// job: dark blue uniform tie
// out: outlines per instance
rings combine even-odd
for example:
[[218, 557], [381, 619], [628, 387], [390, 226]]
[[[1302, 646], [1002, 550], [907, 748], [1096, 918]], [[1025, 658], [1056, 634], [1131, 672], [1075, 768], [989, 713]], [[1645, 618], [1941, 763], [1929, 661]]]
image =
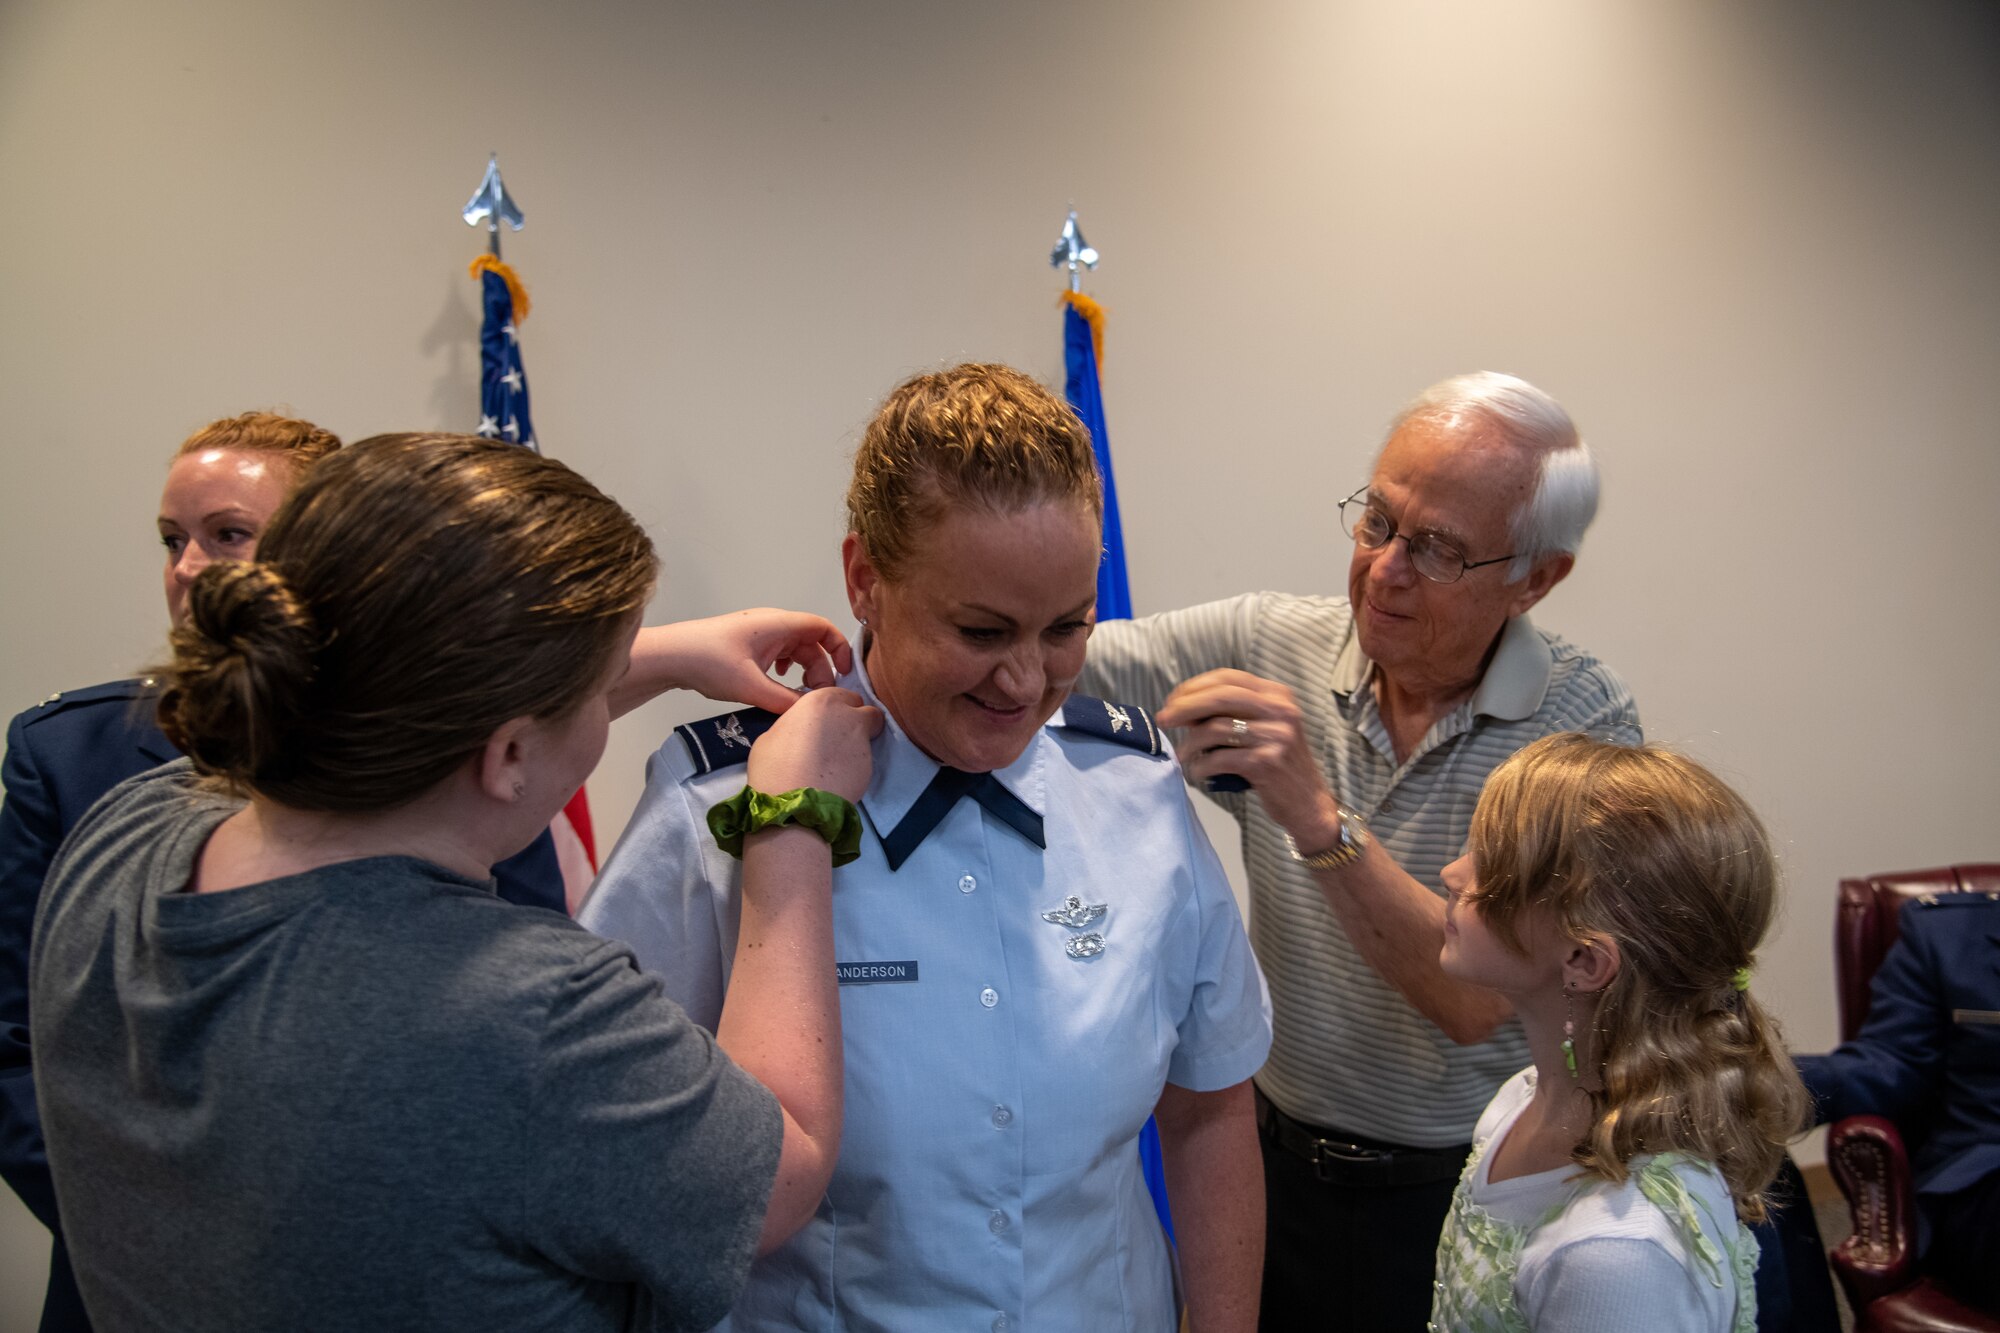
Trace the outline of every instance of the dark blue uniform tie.
[[991, 773], [970, 773], [943, 766], [897, 826], [881, 842], [891, 871], [897, 870], [962, 797], [969, 795], [985, 809], [1041, 849], [1045, 849], [1043, 819], [1004, 787]]

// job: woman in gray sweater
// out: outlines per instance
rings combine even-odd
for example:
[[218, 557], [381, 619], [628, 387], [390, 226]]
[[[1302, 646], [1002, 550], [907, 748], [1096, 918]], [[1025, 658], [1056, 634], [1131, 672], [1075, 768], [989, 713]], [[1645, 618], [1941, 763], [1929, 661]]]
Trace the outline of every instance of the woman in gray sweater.
[[[840, 1134], [841, 1043], [833, 982], [827, 843], [798, 822], [750, 833], [742, 847], [758, 910], [747, 910], [732, 1004], [711, 1040], [635, 970], [628, 952], [554, 914], [514, 910], [494, 897], [489, 867], [533, 839], [595, 765], [656, 565], [650, 542], [628, 514], [567, 468], [517, 447], [466, 437], [385, 435], [326, 459], [270, 522], [254, 563], [216, 565], [193, 583], [161, 699], [161, 725], [190, 761], [131, 778], [86, 816], [52, 868], [37, 924], [31, 967], [33, 1030], [50, 1161], [80, 1286], [98, 1329], [705, 1328], [725, 1312], [755, 1254], [791, 1234], [825, 1188]], [[876, 712], [830, 689], [802, 698], [755, 748], [748, 778], [763, 790], [822, 789], [833, 812], [865, 788]]]

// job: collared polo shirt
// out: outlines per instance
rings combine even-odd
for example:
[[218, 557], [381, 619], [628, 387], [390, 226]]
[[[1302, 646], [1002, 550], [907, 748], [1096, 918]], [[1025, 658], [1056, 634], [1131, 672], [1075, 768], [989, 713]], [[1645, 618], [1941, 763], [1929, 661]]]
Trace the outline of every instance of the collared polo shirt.
[[[1168, 1251], [1142, 1179], [1135, 1140], [1167, 1082], [1201, 1092], [1237, 1085], [1262, 1066], [1269, 1044], [1269, 1003], [1227, 882], [1170, 758], [1065, 728], [1060, 713], [996, 779], [1044, 820], [1044, 851], [969, 798], [961, 800], [893, 873], [879, 839], [897, 826], [939, 770], [890, 717], [873, 744], [874, 772], [861, 806], [870, 829], [857, 861], [834, 872], [833, 905], [845, 1057], [845, 1130], [835, 1177], [816, 1215], [787, 1245], [758, 1263], [731, 1319], [732, 1330], [1173, 1329]], [[740, 864], [715, 848], [704, 823], [706, 809], [742, 787], [741, 766], [701, 774], [679, 738], [672, 736], [650, 762], [647, 791], [579, 917], [590, 928], [626, 942], [698, 1023], [712, 1027], [719, 1017], [740, 915]], [[1087, 929], [1044, 919], [1073, 896], [1104, 913], [1086, 927], [1103, 941], [1097, 954], [1068, 948]], [[877, 702], [860, 669], [840, 683]]]
[[[1405, 760], [1398, 761], [1372, 689], [1373, 666], [1361, 650], [1347, 598], [1255, 593], [1137, 620], [1097, 625], [1080, 687], [1154, 708], [1181, 682], [1209, 670], [1232, 667], [1289, 685], [1302, 712], [1308, 740], [1337, 798], [1362, 815], [1383, 847], [1404, 871], [1442, 897], [1441, 869], [1465, 850], [1474, 808], [1488, 775], [1517, 750], [1550, 733], [1578, 730], [1630, 745], [1642, 739], [1636, 708], [1622, 680], [1600, 662], [1520, 617], [1508, 621], [1485, 675], [1471, 697], [1436, 723]], [[1290, 859], [1280, 829], [1250, 792], [1216, 797], [1240, 822], [1250, 893], [1250, 933], [1273, 994], [1275, 1037], [1259, 1086], [1281, 1109], [1300, 1120], [1411, 1146], [1438, 1147], [1467, 1143], [1481, 1111], [1505, 1079], [1531, 1061], [1518, 1025], [1510, 1020], [1488, 1041], [1458, 1046], [1367, 965], [1326, 903], [1310, 871]]]

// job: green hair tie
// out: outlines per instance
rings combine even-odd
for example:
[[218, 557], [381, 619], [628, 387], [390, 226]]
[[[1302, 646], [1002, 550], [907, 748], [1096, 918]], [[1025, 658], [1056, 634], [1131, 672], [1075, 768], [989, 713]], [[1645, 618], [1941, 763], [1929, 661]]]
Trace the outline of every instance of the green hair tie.
[[1751, 982], [1752, 972], [1749, 966], [1745, 965], [1736, 969], [1731, 978], [1731, 985], [1738, 992], [1747, 992]]
[[839, 795], [816, 788], [803, 788], [775, 795], [760, 792], [746, 785], [739, 793], [711, 807], [705, 818], [719, 849], [740, 860], [746, 836], [770, 828], [793, 823], [819, 833], [830, 846], [834, 868], [858, 860], [863, 820], [854, 804]]

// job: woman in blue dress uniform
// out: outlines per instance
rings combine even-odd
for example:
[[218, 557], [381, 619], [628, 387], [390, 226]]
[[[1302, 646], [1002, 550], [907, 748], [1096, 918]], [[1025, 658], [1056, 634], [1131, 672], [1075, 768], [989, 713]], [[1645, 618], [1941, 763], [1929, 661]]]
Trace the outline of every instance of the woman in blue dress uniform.
[[[46, 1333], [79, 1333], [89, 1328], [64, 1249], [34, 1094], [28, 1028], [29, 939], [44, 877], [63, 838], [97, 799], [121, 781], [180, 756], [153, 721], [152, 680], [132, 679], [58, 693], [12, 718], [4, 766], [5, 801], [0, 806], [0, 1173], [54, 1237], [50, 1273], [40, 1328]], [[255, 411], [209, 424], [184, 441], [171, 464], [162, 496], [158, 530], [166, 552], [164, 578], [169, 617], [179, 623], [188, 586], [200, 571], [218, 560], [250, 558], [263, 526], [308, 466], [341, 446], [338, 437], [308, 422]], [[516, 893], [539, 888], [537, 848], [528, 849], [529, 876], [515, 878]], [[548, 872], [556, 871], [553, 846], [546, 849]]]
[[[835, 873], [834, 922], [846, 1062], [846, 1128], [835, 1178], [814, 1219], [783, 1249], [759, 1262], [732, 1316], [733, 1329], [1173, 1329], [1173, 1264], [1142, 1179], [1136, 1139], [1149, 1113], [1158, 1116], [1175, 1215], [1182, 1291], [1195, 1330], [1253, 1328], [1262, 1244], [1261, 1180], [1249, 1083], [1270, 1044], [1269, 1005], [1224, 874], [1194, 815], [1178, 768], [1145, 711], [1071, 694], [1092, 621], [1102, 502], [1087, 435], [1065, 405], [1017, 371], [976, 365], [914, 379], [896, 390], [868, 430], [856, 459], [843, 557], [850, 604], [864, 626], [863, 661], [840, 682], [884, 709], [859, 859]], [[710, 834], [706, 812], [742, 787], [741, 763], [765, 718], [746, 711], [679, 728], [653, 759], [642, 803], [579, 915], [586, 926], [627, 942], [698, 1023], [715, 1023], [736, 943], [739, 867]]]

